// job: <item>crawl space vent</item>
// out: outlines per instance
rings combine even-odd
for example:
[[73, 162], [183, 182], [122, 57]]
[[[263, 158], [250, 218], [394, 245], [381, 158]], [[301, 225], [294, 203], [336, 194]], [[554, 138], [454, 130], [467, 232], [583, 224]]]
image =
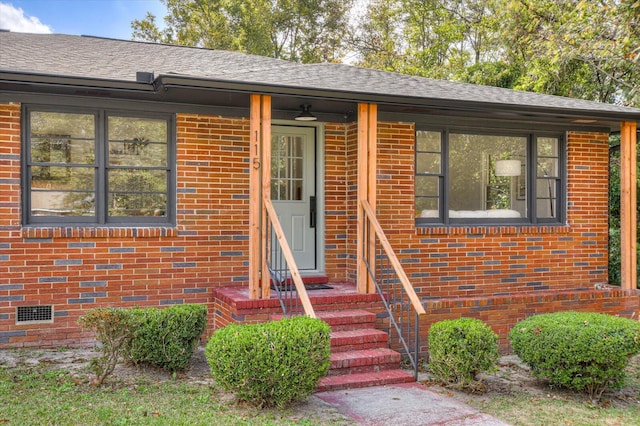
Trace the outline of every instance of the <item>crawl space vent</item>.
[[41, 306], [25, 306], [17, 307], [17, 323], [32, 322], [51, 322], [53, 319], [53, 307], [50, 305], [43, 305]]

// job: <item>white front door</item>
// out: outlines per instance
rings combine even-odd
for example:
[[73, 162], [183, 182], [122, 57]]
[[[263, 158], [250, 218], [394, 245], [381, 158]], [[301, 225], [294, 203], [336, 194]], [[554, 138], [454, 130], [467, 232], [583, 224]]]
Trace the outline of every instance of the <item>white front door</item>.
[[315, 128], [309, 127], [279, 126], [272, 126], [271, 199], [299, 269], [304, 270], [317, 270], [316, 243], [316, 222], [317, 218], [316, 205], [316, 147]]

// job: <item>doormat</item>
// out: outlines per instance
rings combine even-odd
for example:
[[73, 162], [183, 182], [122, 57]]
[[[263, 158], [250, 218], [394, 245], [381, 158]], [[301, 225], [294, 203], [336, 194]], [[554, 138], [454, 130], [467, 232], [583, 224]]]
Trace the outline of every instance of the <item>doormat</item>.
[[[333, 287], [320, 283], [312, 283], [308, 284], [305, 284], [305, 289], [308, 290], [320, 290], [333, 289]], [[288, 285], [279, 285], [278, 288], [281, 291], [294, 291], [296, 290], [295, 285], [291, 284], [286, 284]], [[271, 289], [275, 290], [275, 288], [274, 284], [271, 284]]]

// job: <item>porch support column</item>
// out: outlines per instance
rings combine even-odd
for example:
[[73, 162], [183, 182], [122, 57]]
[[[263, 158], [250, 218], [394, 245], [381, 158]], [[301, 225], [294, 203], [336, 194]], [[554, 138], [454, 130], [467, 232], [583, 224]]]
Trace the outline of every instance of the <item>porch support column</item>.
[[357, 289], [359, 293], [370, 293], [375, 292], [375, 287], [369, 276], [364, 260], [364, 250], [368, 250], [368, 259], [375, 259], [375, 253], [374, 240], [371, 236], [374, 228], [370, 226], [367, 230], [369, 245], [364, 247], [365, 232], [364, 225], [365, 220], [363, 211], [359, 204], [361, 200], [367, 200], [374, 213], [376, 209], [377, 159], [376, 155], [377, 133], [377, 105], [361, 103], [358, 107], [358, 155], [357, 159], [358, 173], [357, 192], [358, 196], [357, 219]]
[[[270, 138], [271, 126], [271, 96], [250, 95], [250, 150], [249, 213], [249, 295], [251, 299], [268, 298], [270, 294], [270, 284], [268, 276], [263, 277], [268, 281], [261, 283], [260, 270], [267, 271], [262, 264], [266, 258], [263, 253], [266, 249], [264, 245], [266, 231], [263, 226], [264, 210], [262, 199], [262, 195], [270, 196], [270, 162], [271, 142]], [[265, 193], [265, 170], [269, 173], [266, 177], [267, 181]]]
[[621, 223], [621, 288], [626, 289], [637, 289], [637, 219], [636, 215], [637, 207], [637, 152], [636, 148], [637, 138], [637, 124], [633, 122], [621, 122], [621, 154], [620, 177], [621, 189], [620, 193]]

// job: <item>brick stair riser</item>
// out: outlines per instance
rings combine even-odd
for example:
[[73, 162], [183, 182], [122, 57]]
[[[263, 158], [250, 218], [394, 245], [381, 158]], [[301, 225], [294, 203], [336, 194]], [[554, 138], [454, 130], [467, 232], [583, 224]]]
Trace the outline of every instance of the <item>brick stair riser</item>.
[[366, 387], [387, 385], [401, 383], [409, 383], [415, 381], [412, 375], [399, 370], [388, 370], [374, 373], [367, 373], [336, 376], [329, 376], [322, 379], [316, 389], [317, 392], [331, 391]]
[[387, 347], [388, 336], [384, 334], [375, 333], [377, 334], [363, 335], [355, 337], [331, 337], [331, 352], [342, 352], [358, 350], [370, 349]]
[[361, 323], [350, 323], [333, 325], [329, 324], [332, 331], [350, 331], [364, 329], [375, 329], [376, 325], [375, 322], [365, 322]]
[[327, 374], [327, 376], [341, 376], [364, 373], [375, 373], [377, 372], [393, 370], [398, 368], [398, 363], [379, 363], [381, 364], [358, 366], [360, 367], [340, 368], [331, 368]]
[[328, 323], [333, 331], [344, 331], [364, 329], [376, 329], [376, 318], [374, 314], [366, 311], [345, 311], [344, 315], [338, 315], [333, 311], [331, 312], [318, 312], [318, 316], [324, 321]]
[[382, 349], [364, 350], [349, 352], [333, 353], [331, 357], [331, 363], [329, 375], [341, 375], [382, 371], [386, 370], [397, 369], [401, 360], [401, 355], [397, 352], [384, 348]]

